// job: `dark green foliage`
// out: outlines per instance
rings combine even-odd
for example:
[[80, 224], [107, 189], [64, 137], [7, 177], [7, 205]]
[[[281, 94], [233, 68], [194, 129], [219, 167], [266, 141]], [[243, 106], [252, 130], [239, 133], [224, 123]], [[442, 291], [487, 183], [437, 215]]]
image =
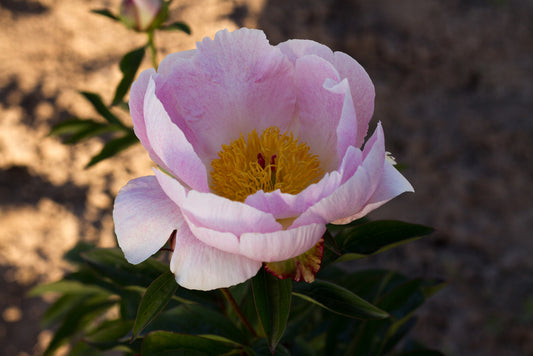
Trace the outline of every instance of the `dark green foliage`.
[[190, 35], [191, 34], [191, 30], [189, 26], [185, 23], [181, 22], [173, 22], [173, 23], [166, 25], [162, 25], [164, 26], [160, 27], [161, 30], [172, 31], [180, 31]]
[[[253, 279], [229, 289], [244, 316], [255, 330], [255, 334], [246, 329], [235, 312], [217, 291], [193, 291], [178, 287], [168, 265], [153, 257], [138, 265], [129, 264], [119, 249], [98, 249], [89, 244], [80, 243], [65, 255], [65, 259], [75, 266], [74, 271], [66, 275], [63, 280], [36, 287], [30, 293], [31, 297], [53, 292], [59, 296], [43, 316], [42, 322], [44, 327], [58, 326], [45, 354], [52, 355], [64, 343], [71, 343], [74, 355], [99, 355], [108, 350], [118, 350], [130, 354], [167, 355], [213, 355], [224, 354], [263, 355], [380, 355], [425, 356], [442, 355], [409, 338], [409, 333], [416, 322], [415, 311], [431, 296], [444, 286], [440, 280], [410, 279], [395, 272], [384, 270], [366, 270], [348, 273], [333, 263], [345, 254], [371, 255], [430, 232], [428, 227], [393, 221], [368, 222], [362, 219], [345, 227], [331, 226], [325, 242], [333, 256], [312, 283], [299, 283], [278, 279], [263, 269]], [[107, 313], [113, 307], [118, 313]]]
[[114, 98], [111, 105], [116, 105], [122, 102], [124, 97], [128, 92], [130, 87], [134, 80], [137, 72], [141, 64], [145, 54], [145, 47], [143, 47], [133, 50], [127, 53], [121, 60], [119, 66], [123, 76], [121, 80], [116, 89]]
[[292, 285], [291, 280], [286, 280], [279, 279], [268, 273], [262, 268], [252, 280], [253, 295], [258, 317], [266, 337], [268, 346], [271, 351], [274, 351], [285, 330], [290, 310]]

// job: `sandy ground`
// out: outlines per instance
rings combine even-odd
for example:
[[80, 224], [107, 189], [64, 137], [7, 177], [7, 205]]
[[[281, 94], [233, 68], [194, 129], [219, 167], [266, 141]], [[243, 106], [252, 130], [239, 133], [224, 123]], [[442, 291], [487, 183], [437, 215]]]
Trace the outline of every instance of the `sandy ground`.
[[[292, 38], [310, 38], [352, 55], [363, 64], [376, 84], [377, 98], [373, 124], [382, 120], [386, 132], [387, 147], [406, 168], [405, 173], [415, 187], [417, 193], [403, 196], [371, 215], [375, 218], [397, 218], [434, 226], [439, 230], [434, 236], [359, 263], [361, 268], [371, 265], [394, 268], [414, 276], [439, 277], [449, 281], [449, 286], [420, 311], [420, 324], [413, 332], [427, 343], [452, 355], [533, 355], [533, 240], [529, 229], [533, 224], [533, 163], [533, 117], [533, 1], [452, 0], [448, 1], [264, 0], [174, 0], [171, 13], [172, 20], [184, 20], [193, 28], [193, 36], [168, 32], [157, 37], [161, 55], [194, 47], [195, 42], [223, 28], [254, 27], [263, 29], [273, 44]], [[25, 298], [25, 294], [34, 284], [59, 278], [65, 269], [60, 256], [81, 239], [107, 246], [114, 245], [111, 207], [118, 189], [133, 177], [150, 174], [151, 163], [141, 146], [86, 171], [82, 168], [103, 143], [96, 140], [72, 147], [46, 136], [52, 125], [72, 116], [91, 117], [96, 116], [76, 91], [81, 90], [100, 92], [109, 102], [120, 76], [117, 63], [124, 53], [142, 44], [145, 37], [127, 31], [121, 26], [88, 11], [95, 8], [118, 8], [118, 0], [4, 0], [0, 1], [0, 223], [0, 353], [7, 355], [39, 355], [51, 332], [39, 330], [38, 321], [46, 305], [42, 300]]]

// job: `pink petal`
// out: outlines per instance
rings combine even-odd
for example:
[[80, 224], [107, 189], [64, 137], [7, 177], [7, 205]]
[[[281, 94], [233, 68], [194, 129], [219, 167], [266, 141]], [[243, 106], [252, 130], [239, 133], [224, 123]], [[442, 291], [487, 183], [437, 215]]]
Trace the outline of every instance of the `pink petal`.
[[195, 236], [207, 244], [230, 253], [239, 253], [238, 237], [247, 232], [266, 233], [281, 230], [282, 226], [276, 220], [272, 214], [266, 213], [240, 202], [233, 201], [210, 193], [203, 193], [195, 191], [187, 191], [180, 182], [159, 171], [155, 170], [156, 177], [163, 191], [179, 206]]
[[315, 55], [311, 55], [298, 58], [295, 65], [294, 82], [297, 98], [298, 115], [291, 125], [291, 131], [302, 141], [309, 145], [312, 153], [318, 155], [323, 169], [328, 172], [337, 168], [340, 159], [337, 150], [337, 129], [341, 116], [344, 100], [343, 95], [331, 91], [324, 87], [325, 82], [339, 82], [338, 74], [334, 67], [329, 62]]
[[374, 110], [375, 88], [368, 74], [360, 64], [354, 59], [348, 55], [342, 52], [334, 52], [334, 67], [339, 71], [341, 78], [347, 78], [349, 83], [354, 106], [357, 117], [357, 138], [354, 144], [357, 147], [361, 147], [368, 130], [368, 125], [372, 117]]
[[333, 57], [333, 53], [331, 49], [324, 45], [314, 41], [310, 40], [293, 39], [281, 43], [276, 46], [279, 47], [283, 54], [287, 56], [293, 63], [299, 58], [306, 55], [316, 55], [329, 61], [330, 63]]
[[190, 187], [202, 191], [209, 191], [206, 168], [195, 152], [192, 146], [187, 140], [182, 131], [173, 123], [155, 94], [155, 83], [151, 78], [146, 91], [144, 106], [144, 114], [146, 126], [146, 132], [152, 148], [172, 174], [178, 177]]
[[174, 251], [170, 264], [170, 269], [176, 276], [177, 283], [186, 288], [200, 290], [209, 290], [228, 287], [245, 281], [254, 276], [261, 267], [261, 262], [252, 260], [245, 257], [221, 251], [203, 243], [195, 237], [185, 224], [177, 233]]
[[180, 207], [190, 220], [199, 226], [205, 227], [222, 232], [230, 232], [238, 236], [247, 232], [265, 233], [280, 230], [281, 226], [271, 214], [266, 213], [240, 202], [233, 201], [216, 195], [211, 193], [202, 193], [195, 191], [190, 191], [187, 196], [184, 202]]
[[407, 180], [394, 166], [387, 161], [385, 161], [381, 181], [363, 209], [358, 213], [348, 217], [333, 221], [334, 224], [346, 224], [354, 220], [361, 218], [397, 196], [405, 192], [414, 192], [412, 185]]
[[289, 40], [278, 45], [284, 54], [293, 62], [300, 57], [313, 54], [325, 59], [333, 65], [339, 73], [340, 79], [347, 78], [349, 83], [354, 106], [357, 117], [357, 139], [353, 144], [357, 147], [361, 147], [368, 130], [368, 124], [373, 114], [374, 108], [375, 89], [370, 78], [362, 66], [353, 58], [342, 52], [333, 52], [327, 47], [314, 41], [306, 40]]
[[285, 260], [300, 255], [313, 247], [322, 237], [326, 229], [324, 224], [313, 224], [291, 229], [278, 231], [270, 233], [246, 233], [241, 236], [240, 241], [240, 254], [255, 260], [267, 262], [272, 262]]
[[278, 49], [270, 45], [262, 31], [245, 29], [241, 29], [230, 33], [226, 30], [218, 32], [213, 40], [207, 38], [197, 44], [198, 49], [194, 57], [187, 61], [179, 61], [174, 64], [170, 75], [156, 78], [157, 94], [172, 119], [182, 130], [197, 152], [206, 163], [215, 158], [223, 144], [228, 144], [234, 139], [255, 129], [259, 133], [271, 126], [276, 125], [283, 131], [287, 128], [293, 114], [295, 101], [292, 83], [292, 65], [281, 53]]
[[302, 211], [306, 210], [305, 206], [298, 205], [303, 202], [296, 201], [298, 196], [286, 193], [282, 193], [279, 189], [271, 192], [265, 192], [261, 190], [247, 197], [245, 201], [245, 204], [253, 207], [264, 212], [272, 214], [277, 219], [283, 219], [293, 217], [299, 215]]
[[191, 50], [176, 52], [169, 54], [163, 58], [158, 67], [157, 72], [157, 77], [164, 77], [170, 75], [174, 67], [182, 64], [179, 63], [185, 63], [187, 62], [196, 55], [197, 51], [195, 48]]
[[349, 147], [354, 145], [357, 140], [357, 126], [358, 122], [356, 116], [349, 85], [347, 80], [345, 79], [338, 84], [326, 82], [324, 87], [333, 93], [341, 94], [343, 97], [342, 111], [336, 128], [337, 144], [337, 153], [338, 157], [343, 157]]
[[375, 132], [367, 144], [363, 153], [364, 159], [362, 163], [351, 177], [334, 192], [329, 196], [323, 199], [313, 206], [293, 222], [293, 226], [299, 226], [322, 220], [325, 224], [333, 221], [354, 215], [362, 211], [379, 184], [381, 180], [385, 160], [384, 137], [381, 125], [378, 124]]
[[168, 240], [173, 230], [181, 228], [185, 224], [179, 208], [164, 194], [154, 176], [147, 176], [132, 180], [118, 192], [114, 205], [113, 216], [118, 243], [128, 261], [134, 264], [142, 262], [160, 249]]
[[266, 262], [283, 260], [297, 256], [308, 250], [317, 243], [325, 231], [325, 225], [321, 223], [298, 227], [293, 229], [285, 230], [280, 230], [268, 233], [244, 233], [240, 237], [228, 232], [222, 232], [203, 227], [197, 225], [186, 217], [187, 223], [194, 236], [206, 244], [210, 246], [226, 252], [241, 255], [254, 260]]
[[230, 232], [223, 232], [197, 225], [191, 220], [185, 217], [188, 225], [194, 236], [205, 244], [223, 251], [234, 254], [239, 254], [240, 250], [239, 243], [239, 238], [234, 234]]
[[340, 185], [341, 179], [341, 175], [337, 172], [332, 172], [327, 174], [317, 183], [311, 185], [297, 195], [283, 193], [278, 190], [271, 192], [259, 191], [247, 197], [245, 204], [252, 206], [264, 212], [272, 214], [277, 219], [293, 218], [298, 216], [321, 199], [329, 195]]

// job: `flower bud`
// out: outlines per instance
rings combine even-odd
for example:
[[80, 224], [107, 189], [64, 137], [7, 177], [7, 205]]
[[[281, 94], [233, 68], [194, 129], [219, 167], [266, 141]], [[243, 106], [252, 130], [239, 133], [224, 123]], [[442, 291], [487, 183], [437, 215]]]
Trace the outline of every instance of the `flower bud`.
[[128, 27], [138, 31], [147, 31], [154, 27], [155, 24], [159, 24], [166, 20], [168, 14], [166, 2], [165, 4], [163, 0], [123, 0], [120, 7], [120, 18]]

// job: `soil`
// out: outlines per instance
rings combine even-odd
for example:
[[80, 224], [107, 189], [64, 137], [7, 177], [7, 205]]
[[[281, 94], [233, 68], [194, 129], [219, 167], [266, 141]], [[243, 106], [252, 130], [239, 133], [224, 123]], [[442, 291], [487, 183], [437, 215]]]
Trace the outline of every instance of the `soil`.
[[[195, 42], [223, 28], [234, 29], [243, 26], [263, 29], [273, 45], [291, 38], [312, 39], [353, 56], [367, 69], [377, 88], [376, 108], [372, 125], [383, 122], [389, 151], [406, 167], [404, 173], [416, 188], [416, 193], [403, 195], [369, 216], [373, 219], [398, 219], [435, 226], [438, 230], [433, 236], [357, 263], [356, 269], [374, 266], [394, 269], [416, 276], [445, 279], [450, 284], [421, 309], [414, 335], [430, 346], [441, 349], [449, 355], [533, 355], [533, 239], [530, 232], [533, 221], [533, 144], [533, 2], [529, 0], [372, 1], [344, 0], [174, 0], [170, 19], [189, 23], [194, 33], [190, 36], [177, 32], [158, 34], [159, 56], [194, 47]], [[119, 0], [4, 0], [0, 1], [0, 219], [0, 353], [7, 355], [40, 355], [51, 333], [39, 329], [39, 320], [47, 304], [39, 298], [26, 298], [27, 291], [38, 283], [59, 279], [66, 268], [60, 257], [79, 240], [93, 241], [100, 246], [114, 246], [113, 223], [110, 215], [115, 194], [129, 179], [150, 173], [151, 162], [140, 145], [87, 171], [83, 167], [103, 143], [97, 139], [73, 146], [63, 145], [58, 139], [46, 136], [52, 125], [73, 116], [92, 117], [97, 116], [79, 94], [80, 90], [98, 92], [109, 102], [120, 77], [118, 62], [124, 53], [143, 44], [146, 39], [101, 16], [91, 14], [90, 9], [107, 8], [117, 11]], [[151, 66], [146, 59], [143, 68]]]

